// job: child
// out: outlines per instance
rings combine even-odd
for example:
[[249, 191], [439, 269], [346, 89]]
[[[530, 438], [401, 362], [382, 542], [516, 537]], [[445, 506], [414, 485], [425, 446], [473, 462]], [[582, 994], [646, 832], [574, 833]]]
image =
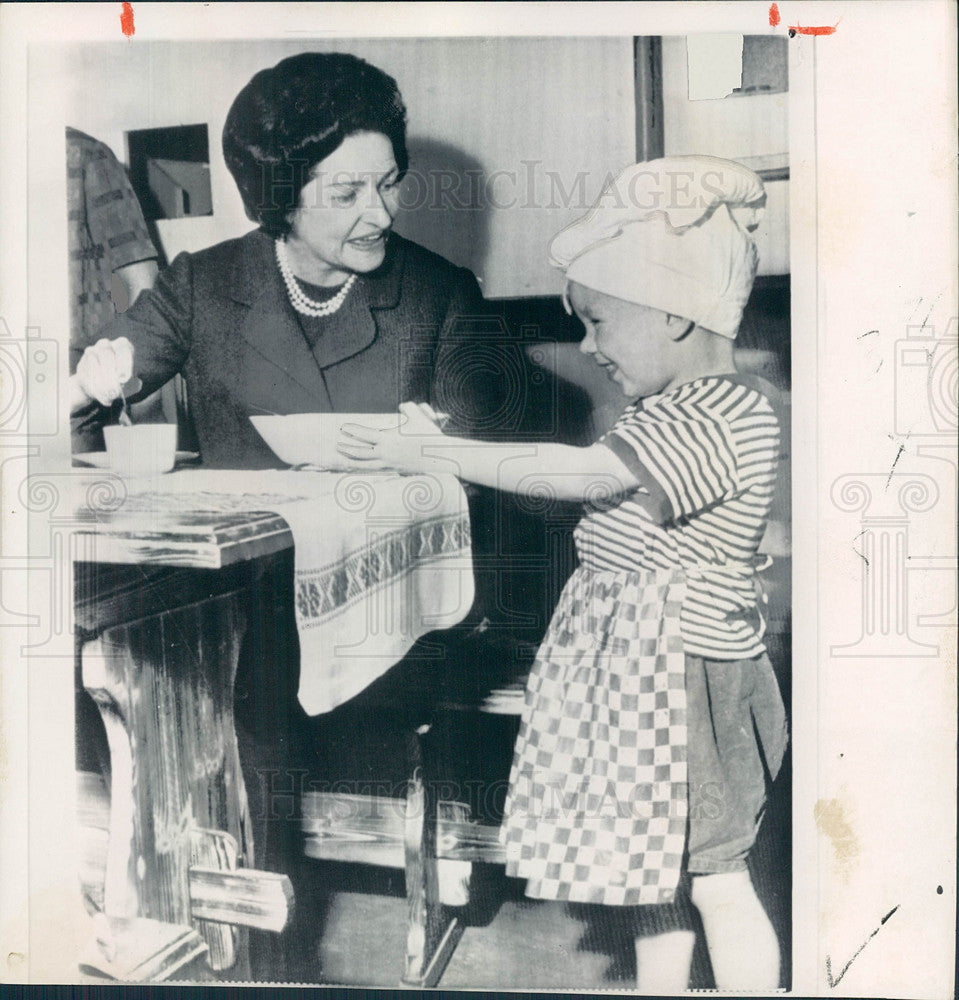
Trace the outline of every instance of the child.
[[[466, 480], [519, 493], [549, 483], [557, 496], [587, 503], [574, 536], [580, 563], [565, 588], [530, 675], [502, 831], [509, 875], [526, 878], [529, 896], [625, 907], [672, 901], [683, 869], [691, 876], [691, 898], [701, 915], [717, 988], [768, 991], [779, 987], [778, 940], [753, 888], [746, 865], [764, 804], [766, 770], [775, 777], [786, 745], [784, 710], [763, 643], [756, 603], [756, 553], [766, 527], [780, 446], [777, 418], [760, 384], [735, 372], [733, 343], [756, 271], [757, 253], [752, 238], [765, 198], [760, 178], [737, 163], [706, 157], [683, 157], [636, 164], [618, 176], [587, 215], [558, 234], [550, 245], [551, 262], [566, 271], [565, 301], [586, 326], [582, 346], [630, 401], [612, 430], [587, 448], [550, 444], [517, 447], [445, 437], [429, 405], [404, 403], [406, 422], [398, 431], [378, 432], [352, 426], [339, 442], [343, 455], [414, 473], [452, 472]], [[686, 989], [694, 941], [690, 931], [668, 930], [637, 940], [638, 988], [648, 992]]]

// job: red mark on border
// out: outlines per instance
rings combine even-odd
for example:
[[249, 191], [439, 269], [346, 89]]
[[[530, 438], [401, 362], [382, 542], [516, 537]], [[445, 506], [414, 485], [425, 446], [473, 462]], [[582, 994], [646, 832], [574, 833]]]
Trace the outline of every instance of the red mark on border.
[[799, 25], [789, 26], [789, 34], [792, 38], [797, 34], [815, 36], [826, 36], [834, 34], [838, 26], [838, 22], [835, 26], [812, 26], [806, 27]]
[[781, 18], [777, 2], [773, 2], [769, 9], [769, 23], [771, 27], [777, 27], [780, 23]]
[[122, 2], [122, 11], [120, 18], [121, 30], [128, 39], [135, 33], [133, 5], [129, 2]]

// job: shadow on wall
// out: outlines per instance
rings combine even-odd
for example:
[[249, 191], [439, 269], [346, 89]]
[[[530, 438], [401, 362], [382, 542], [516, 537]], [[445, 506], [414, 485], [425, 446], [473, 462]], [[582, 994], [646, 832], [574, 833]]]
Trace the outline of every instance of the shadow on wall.
[[396, 224], [397, 232], [439, 254], [453, 263], [470, 269], [482, 281], [489, 249], [489, 200], [486, 194], [487, 177], [481, 163], [457, 147], [426, 138], [411, 138], [408, 142], [409, 170], [402, 187], [401, 212]]

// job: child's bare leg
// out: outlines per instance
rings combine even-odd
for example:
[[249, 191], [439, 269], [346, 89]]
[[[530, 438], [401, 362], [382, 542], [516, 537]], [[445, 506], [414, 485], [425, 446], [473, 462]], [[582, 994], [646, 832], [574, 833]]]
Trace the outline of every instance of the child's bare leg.
[[775, 931], [756, 894], [748, 870], [734, 872], [695, 876], [692, 881], [692, 900], [700, 912], [716, 985], [718, 989], [772, 991], [779, 987], [779, 946]]
[[673, 994], [685, 991], [688, 987], [696, 934], [691, 930], [670, 930], [662, 933], [635, 938], [637, 973], [637, 992], [644, 994]]

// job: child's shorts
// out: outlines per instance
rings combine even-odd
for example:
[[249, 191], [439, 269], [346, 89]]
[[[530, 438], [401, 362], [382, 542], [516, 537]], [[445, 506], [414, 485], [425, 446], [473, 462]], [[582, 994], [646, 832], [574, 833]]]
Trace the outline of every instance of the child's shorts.
[[765, 802], [766, 782], [778, 773], [787, 744], [786, 714], [769, 658], [764, 654], [753, 659], [732, 661], [710, 660], [688, 654], [686, 658], [686, 679], [688, 734], [689, 826], [687, 871], [695, 875], [738, 871], [746, 868], [746, 858], [755, 841]]

